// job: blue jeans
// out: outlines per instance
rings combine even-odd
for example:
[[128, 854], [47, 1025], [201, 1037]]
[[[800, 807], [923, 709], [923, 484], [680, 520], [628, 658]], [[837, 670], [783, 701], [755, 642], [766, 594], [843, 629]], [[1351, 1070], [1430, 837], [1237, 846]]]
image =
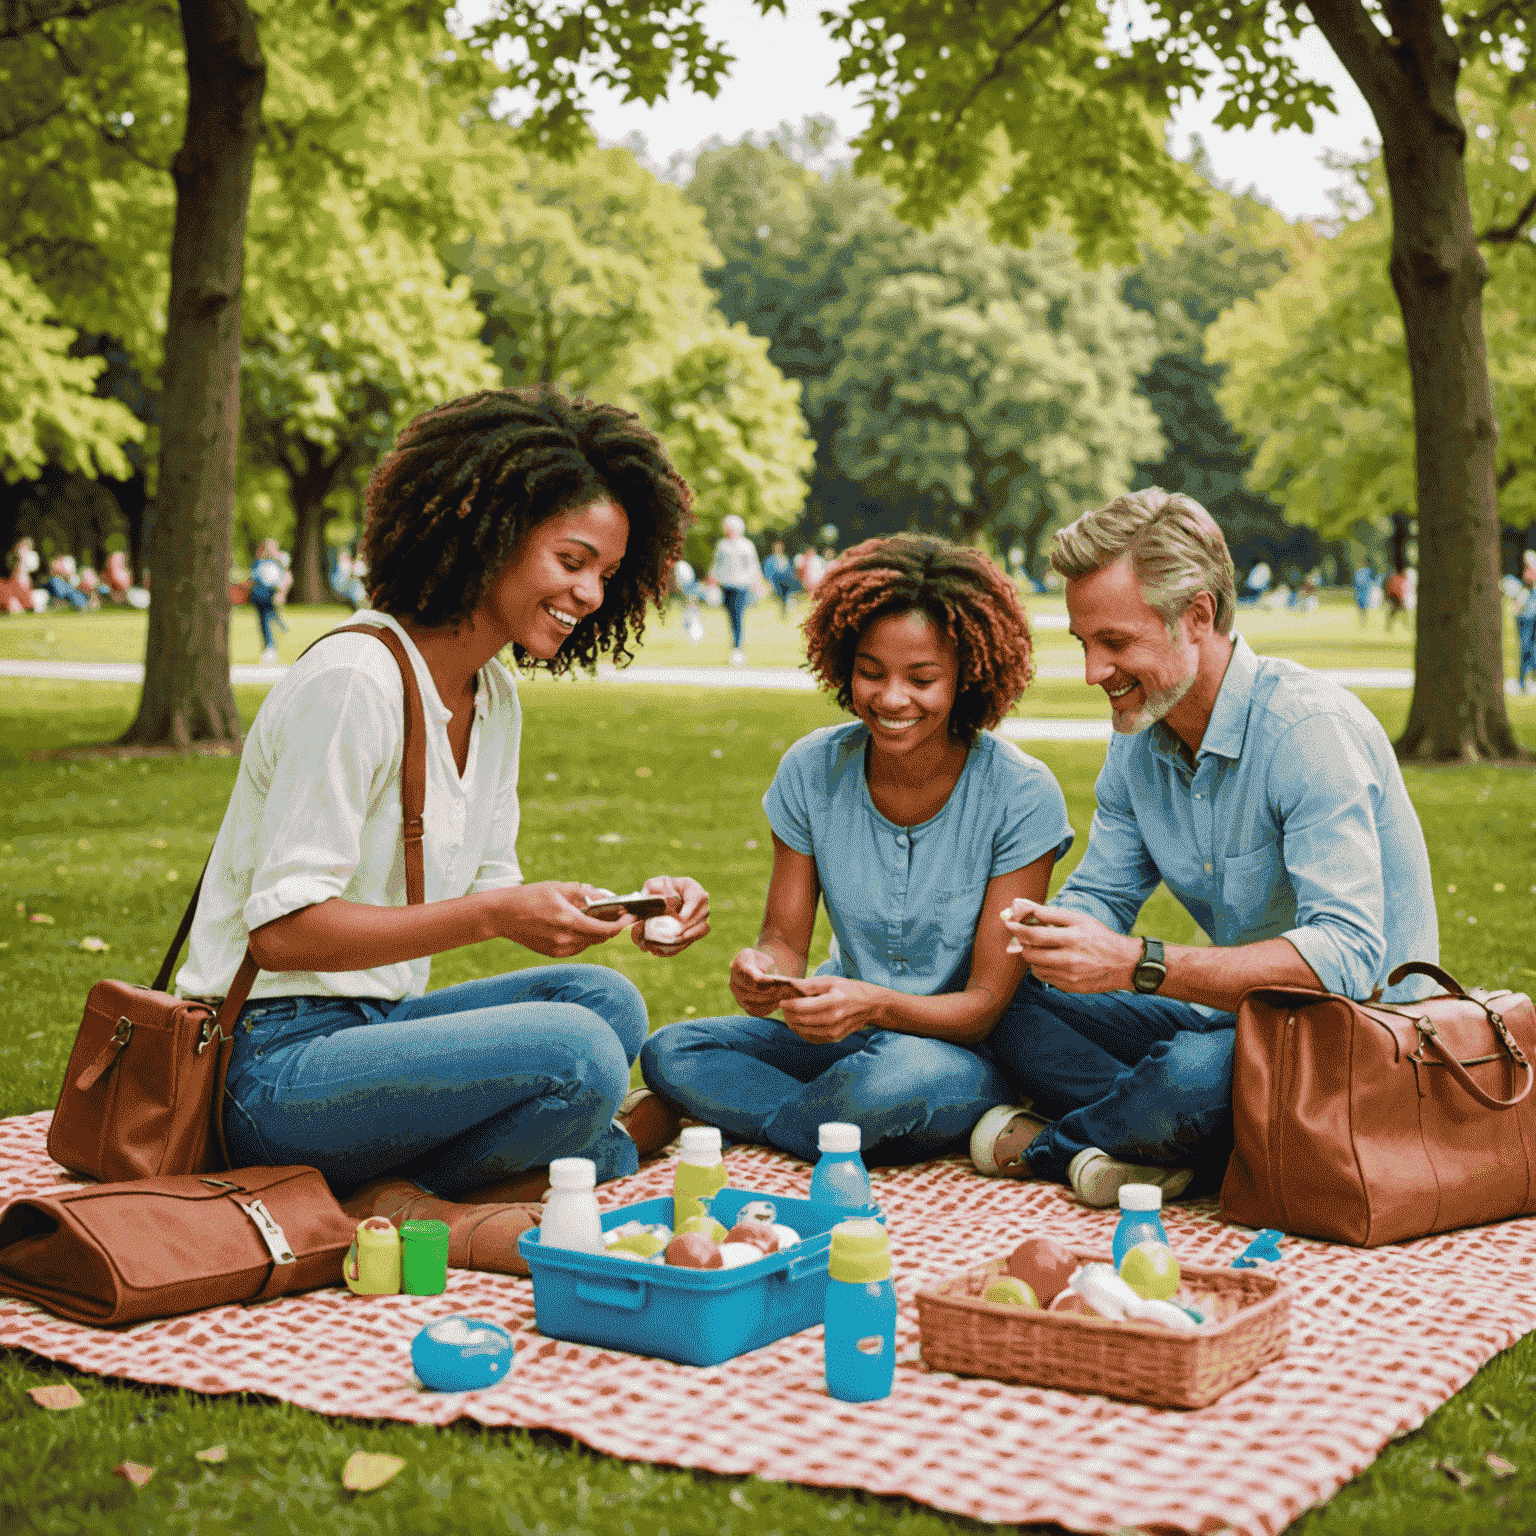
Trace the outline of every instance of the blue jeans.
[[301, 1164], [318, 1168], [342, 1194], [387, 1171], [407, 1176], [434, 1193], [448, 1197], [567, 1156], [591, 1157], [600, 1182], [637, 1171], [635, 1144], [611, 1121], [629, 1087], [629, 1071], [648, 1030], [645, 1005], [636, 987], [614, 970], [599, 965], [567, 964], [532, 968], [396, 1001], [318, 997], [270, 998], [247, 1004], [236, 1027], [226, 1087], [225, 1130], [234, 1166]]
[[723, 604], [729, 617], [733, 647], [738, 650], [742, 648], [744, 614], [751, 601], [751, 592], [749, 588], [734, 586], [721, 586]]
[[1015, 1085], [1018, 1097], [1035, 1100], [1039, 1113], [1058, 1116], [1030, 1147], [1026, 1157], [1033, 1173], [1064, 1182], [1071, 1158], [1085, 1147], [1094, 1146], [1122, 1160], [1146, 1165], [1195, 1167], [1197, 1188], [1209, 1189], [1219, 1181], [1232, 1147], [1231, 1095], [1234, 1016], [1209, 1016], [1187, 1004], [1150, 993], [1071, 994], [1048, 987], [1030, 976], [1025, 980], [987, 1040], [987, 1048]]
[[1522, 617], [1517, 619], [1517, 629], [1519, 644], [1518, 684], [1523, 689], [1528, 675], [1536, 676], [1536, 616], [1529, 619]]
[[641, 1070], [647, 1085], [692, 1116], [719, 1127], [733, 1139], [769, 1145], [811, 1162], [818, 1158], [818, 1126], [830, 1120], [860, 1125], [864, 1155], [888, 1162], [911, 1161], [963, 1148], [974, 1122], [990, 1107], [1009, 1098], [1008, 1082], [985, 1053], [941, 1041], [881, 1029], [860, 1030], [837, 1044], [808, 1044], [781, 1021], [742, 1016], [673, 1023], [651, 1035], [641, 1052]]

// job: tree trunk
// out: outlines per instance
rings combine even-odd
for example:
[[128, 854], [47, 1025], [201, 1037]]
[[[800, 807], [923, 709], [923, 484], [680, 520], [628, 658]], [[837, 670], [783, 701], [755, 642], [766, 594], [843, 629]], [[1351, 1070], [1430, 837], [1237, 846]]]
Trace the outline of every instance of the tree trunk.
[[1048, 526], [1055, 515], [1055, 507], [1046, 497], [1040, 496], [1037, 511], [1022, 531], [1025, 560], [1024, 570], [1031, 579], [1037, 578], [1037, 565], [1039, 561], [1039, 547]]
[[239, 406], [239, 356], [245, 227], [266, 74], [255, 22], [244, 0], [180, 0], [189, 89], [185, 139], [171, 166], [178, 197], [172, 244], [156, 508], [149, 562], [153, 585], [139, 714], [123, 739], [126, 743], [189, 746], [194, 740], [238, 744], [242, 733], [229, 679], [229, 572]]
[[293, 583], [288, 600], [293, 603], [325, 603], [337, 600], [330, 586], [329, 563], [326, 556], [325, 529], [331, 515], [323, 502], [335, 482], [345, 454], [328, 458], [322, 448], [306, 442], [299, 445], [304, 458], [304, 469], [289, 474], [290, 498], [295, 514], [295, 530], [291, 561]]
[[1393, 212], [1391, 276], [1403, 316], [1414, 406], [1419, 571], [1414, 688], [1407, 727], [1395, 747], [1400, 758], [1427, 761], [1472, 761], [1523, 756], [1509, 724], [1504, 692], [1495, 452], [1497, 436], [1480, 305], [1488, 271], [1475, 239], [1465, 173], [1465, 128], [1454, 99], [1462, 59], [1437, 0], [1384, 0], [1392, 38], [1384, 38], [1357, 0], [1315, 0], [1312, 16], [1364, 94], [1380, 131]]

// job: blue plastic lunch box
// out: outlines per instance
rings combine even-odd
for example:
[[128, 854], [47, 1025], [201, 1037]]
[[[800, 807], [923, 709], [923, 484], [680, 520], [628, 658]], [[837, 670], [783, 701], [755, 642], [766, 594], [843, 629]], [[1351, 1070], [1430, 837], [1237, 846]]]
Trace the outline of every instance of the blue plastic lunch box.
[[[541, 1250], [537, 1228], [520, 1235], [518, 1248], [532, 1271], [537, 1328], [546, 1337], [615, 1349], [696, 1366], [713, 1366], [823, 1321], [832, 1225], [858, 1216], [884, 1219], [876, 1205], [857, 1210], [797, 1198], [726, 1188], [713, 1196], [712, 1214], [729, 1228], [748, 1201], [770, 1199], [777, 1208], [777, 1220], [799, 1232], [802, 1241], [787, 1250], [729, 1270], [696, 1270], [560, 1249]], [[601, 1216], [604, 1231], [632, 1220], [672, 1223], [673, 1201], [670, 1195], [613, 1209]]]

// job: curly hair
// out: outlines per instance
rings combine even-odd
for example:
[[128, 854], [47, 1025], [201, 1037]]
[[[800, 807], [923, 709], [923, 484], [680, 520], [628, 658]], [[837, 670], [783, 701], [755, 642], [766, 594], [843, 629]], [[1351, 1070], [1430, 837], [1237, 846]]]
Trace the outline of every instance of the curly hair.
[[[626, 552], [598, 610], [583, 619], [553, 658], [535, 663], [558, 675], [577, 665], [592, 670], [603, 653], [624, 665], [643, 632], [646, 603], [663, 604], [691, 519], [692, 494], [669, 462], [659, 441], [631, 412], [563, 394], [552, 385], [480, 392], [448, 402], [413, 419], [374, 470], [366, 487], [366, 525], [362, 543], [370, 605], [381, 611], [431, 627], [456, 624], [469, 617], [532, 526], [605, 498], [620, 506], [630, 522]], [[514, 644], [518, 665], [533, 660]]]
[[874, 620], [919, 611], [956, 647], [959, 679], [948, 725], [952, 736], [970, 747], [980, 732], [998, 724], [1033, 678], [1032, 643], [1028, 620], [1014, 584], [997, 565], [979, 552], [935, 537], [904, 534], [866, 541], [851, 548], [826, 569], [804, 623], [809, 669], [844, 709], [852, 713], [852, 676], [859, 639]]

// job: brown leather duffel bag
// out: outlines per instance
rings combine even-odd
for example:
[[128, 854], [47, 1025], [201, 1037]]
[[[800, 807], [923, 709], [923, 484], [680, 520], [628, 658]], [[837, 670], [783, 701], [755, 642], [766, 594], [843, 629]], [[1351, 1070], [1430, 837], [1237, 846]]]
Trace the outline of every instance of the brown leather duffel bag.
[[318, 1170], [291, 1166], [238, 1170], [218, 1175], [153, 1178], [14, 1199], [0, 1215], [0, 1292], [30, 1300], [71, 1321], [105, 1327], [176, 1315], [221, 1305], [259, 1301], [340, 1282], [342, 1261], [357, 1225], [341, 1209]]
[[1233, 1082], [1234, 1149], [1220, 1194], [1223, 1215], [1241, 1224], [1370, 1247], [1536, 1212], [1536, 1095], [1531, 1092], [1536, 1051], [1536, 1011], [1524, 993], [1467, 991], [1432, 963], [1408, 962], [1390, 973], [1388, 986], [1414, 974], [1429, 976], [1447, 991], [1414, 1003], [1363, 1002], [1308, 989], [1259, 988], [1242, 998], [1237, 1016]]

